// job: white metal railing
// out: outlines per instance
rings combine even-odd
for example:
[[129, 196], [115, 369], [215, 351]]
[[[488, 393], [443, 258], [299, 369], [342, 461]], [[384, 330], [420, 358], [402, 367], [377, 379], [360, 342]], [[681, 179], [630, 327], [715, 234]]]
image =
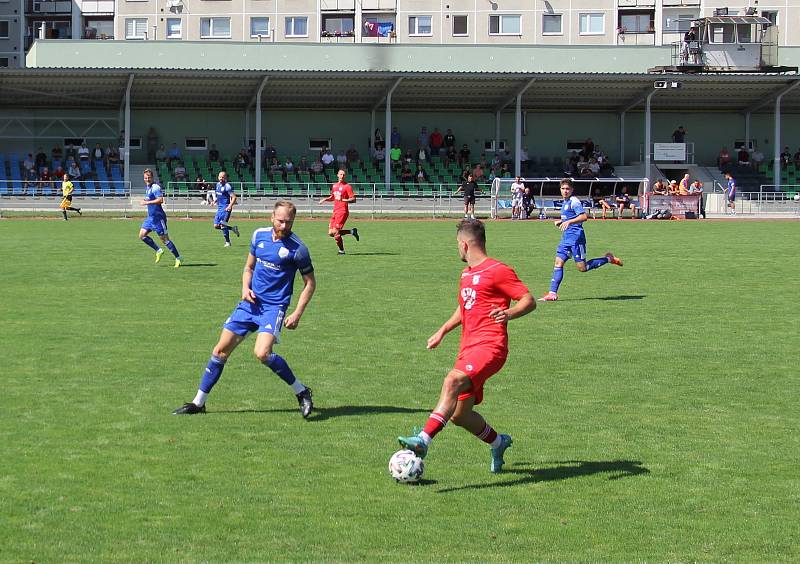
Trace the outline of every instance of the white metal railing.
[[[61, 180], [42, 181], [36, 180], [10, 179], [12, 180], [0, 180], [0, 197], [36, 198], [56, 196], [61, 196]], [[107, 197], [126, 198], [130, 197], [130, 182], [119, 180], [98, 180], [86, 181], [72, 179], [74, 188], [73, 197]]]

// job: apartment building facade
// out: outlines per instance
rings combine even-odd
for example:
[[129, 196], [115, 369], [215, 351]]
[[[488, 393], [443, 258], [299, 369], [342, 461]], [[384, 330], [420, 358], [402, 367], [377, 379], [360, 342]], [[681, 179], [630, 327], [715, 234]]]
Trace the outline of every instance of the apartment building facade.
[[24, 53], [33, 41], [51, 38], [190, 41], [353, 43], [558, 45], [666, 45], [680, 40], [694, 18], [713, 15], [717, 9], [726, 8], [731, 15], [749, 10], [770, 19], [778, 25], [780, 46], [800, 45], [792, 30], [800, 24], [800, 2], [785, 0], [774, 3], [740, 0], [735, 4], [718, 0], [79, 0], [0, 0], [0, 66], [24, 66]]

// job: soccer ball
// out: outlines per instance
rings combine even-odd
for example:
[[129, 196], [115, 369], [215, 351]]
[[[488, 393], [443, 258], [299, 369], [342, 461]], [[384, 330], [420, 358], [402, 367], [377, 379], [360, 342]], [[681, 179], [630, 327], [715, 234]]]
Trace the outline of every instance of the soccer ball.
[[411, 483], [416, 482], [421, 478], [424, 471], [424, 464], [423, 459], [419, 457], [411, 450], [400, 450], [393, 454], [390, 459], [388, 467], [390, 476], [399, 482]]
[[800, 201], [800, 193], [796, 193], [794, 196], [794, 200], [796, 201]]

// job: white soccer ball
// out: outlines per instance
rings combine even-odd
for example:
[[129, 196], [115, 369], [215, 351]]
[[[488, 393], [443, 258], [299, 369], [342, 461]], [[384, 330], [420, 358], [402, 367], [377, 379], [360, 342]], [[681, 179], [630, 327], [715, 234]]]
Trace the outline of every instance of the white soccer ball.
[[411, 450], [400, 450], [393, 454], [388, 464], [389, 473], [396, 481], [410, 483], [416, 482], [422, 477], [424, 470], [424, 461]]
[[794, 200], [796, 201], [800, 201], [800, 193], [796, 193], [794, 196]]

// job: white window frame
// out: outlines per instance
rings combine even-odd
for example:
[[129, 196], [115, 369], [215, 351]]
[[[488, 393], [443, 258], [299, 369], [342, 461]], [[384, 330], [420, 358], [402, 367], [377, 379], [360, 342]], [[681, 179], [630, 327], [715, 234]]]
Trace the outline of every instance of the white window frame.
[[[305, 38], [309, 37], [308, 33], [309, 25], [309, 18], [306, 16], [286, 16], [284, 26], [285, 37], [290, 38]], [[295, 33], [295, 20], [305, 20], [306, 28], [305, 34], [299, 34]], [[288, 32], [288, 27], [291, 20], [291, 33]]]
[[[148, 18], [132, 17], [130, 18], [125, 18], [124, 24], [125, 28], [125, 40], [147, 40], [148, 36]], [[142, 22], [144, 22], [144, 26], [143, 28], [144, 32], [141, 36], [136, 34], [137, 29], [137, 25]], [[129, 36], [129, 22], [139, 22], [133, 24], [134, 28], [133, 29], [134, 34]]]
[[[271, 37], [270, 22], [270, 16], [250, 16], [250, 38]], [[266, 20], [266, 33], [254, 33], [253, 24], [255, 20]]]
[[[453, 14], [452, 16], [451, 29], [453, 37], [469, 37], [469, 18], [468, 14]], [[466, 18], [466, 32], [462, 33], [456, 33], [454, 28], [455, 26], [455, 17], [461, 17]]]
[[[189, 151], [202, 151], [204, 152], [208, 150], [208, 138], [202, 137], [186, 137], [184, 143], [184, 150]], [[193, 142], [192, 146], [188, 143], [191, 141]]]
[[[183, 29], [183, 22], [182, 18], [166, 18], [165, 35], [167, 39], [181, 39], [183, 35], [182, 33]], [[179, 25], [178, 30], [178, 34], [176, 35], [170, 33], [170, 22], [178, 22]]]
[[[409, 37], [429, 37], [433, 36], [433, 15], [408, 15], [409, 33]], [[419, 20], [422, 18], [427, 18], [429, 21], [429, 25], [430, 31], [426, 33], [419, 32]], [[414, 24], [412, 29], [412, 19]]]
[[[222, 39], [231, 38], [231, 18], [224, 16], [209, 16], [200, 18], [200, 35], [201, 39]], [[214, 29], [214, 20], [227, 20], [228, 24], [228, 30], [227, 35], [216, 35]], [[209, 21], [209, 34], [203, 35], [203, 21]]]
[[[605, 35], [605, 18], [606, 14], [602, 12], [583, 12], [579, 14], [579, 35], [584, 36], [596, 36]], [[602, 27], [601, 31], [582, 31], [581, 26], [585, 16], [587, 24], [587, 29], [591, 29], [591, 20], [593, 16], [597, 16], [601, 17]]]
[[[522, 14], [489, 14], [489, 36], [521, 36], [523, 31], [522, 20]], [[517, 18], [519, 25], [519, 32], [505, 32], [503, 23], [506, 18]], [[498, 32], [493, 33], [491, 30], [491, 22], [492, 18], [498, 18]]]
[[[542, 13], [542, 36], [558, 36], [564, 34], [563, 27], [563, 23], [564, 19], [562, 13]], [[549, 31], [544, 31], [545, 27], [544, 22], [544, 17], [553, 17], [558, 16], [559, 26], [559, 32]]]

